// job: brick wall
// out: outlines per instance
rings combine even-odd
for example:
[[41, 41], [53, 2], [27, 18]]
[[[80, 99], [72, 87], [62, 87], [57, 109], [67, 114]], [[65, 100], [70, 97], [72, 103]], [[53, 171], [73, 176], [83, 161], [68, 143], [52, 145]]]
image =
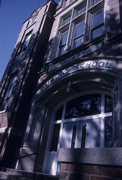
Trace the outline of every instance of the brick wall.
[[122, 180], [122, 167], [111, 167], [105, 166], [89, 165], [75, 164], [71, 164], [61, 163], [60, 168], [61, 169], [60, 174], [60, 180]]

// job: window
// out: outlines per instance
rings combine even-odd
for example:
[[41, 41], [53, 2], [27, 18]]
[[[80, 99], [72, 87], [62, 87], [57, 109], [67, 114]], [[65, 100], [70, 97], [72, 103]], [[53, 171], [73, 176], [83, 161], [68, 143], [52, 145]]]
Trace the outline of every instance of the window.
[[61, 32], [60, 36], [60, 40], [59, 51], [60, 56], [61, 55], [65, 53], [65, 50], [67, 41], [68, 33], [68, 29], [65, 29], [65, 30]]
[[82, 43], [83, 45], [83, 42], [84, 38], [83, 40], [84, 34], [84, 25], [85, 27], [84, 21], [80, 21], [82, 22], [78, 22], [77, 24], [74, 24], [74, 38], [73, 47], [77, 47], [81, 45]]
[[25, 37], [21, 51], [27, 50], [26, 49], [28, 46], [32, 35], [32, 31], [28, 33], [27, 33]]
[[5, 99], [9, 98], [11, 96], [14, 89], [17, 81], [17, 77], [13, 77], [13, 75], [10, 79], [9, 83], [5, 97]]
[[62, 18], [61, 25], [62, 26], [70, 22], [71, 16], [71, 14], [68, 14]]
[[102, 94], [97, 93], [99, 94], [89, 94], [83, 95], [67, 102], [62, 106], [57, 109], [53, 123], [54, 123], [54, 126], [52, 134], [52, 138], [50, 146], [50, 151], [57, 151], [58, 147], [67, 148], [79, 148], [83, 147], [87, 148], [102, 147], [112, 147], [113, 145], [113, 132], [112, 107], [112, 99], [110, 95]]
[[90, 6], [92, 6], [96, 4], [100, 1], [102, 0], [90, 0]]
[[[82, 45], [87, 41], [97, 38], [103, 35], [104, 31], [104, 15], [103, 4], [103, 0], [85, 0], [80, 4], [73, 8], [72, 9], [71, 11], [61, 18], [61, 20], [60, 25], [58, 30], [59, 36], [58, 55], [62, 55], [70, 50], [74, 48], [76, 48]], [[90, 6], [89, 4], [90, 2]]]
[[75, 8], [75, 11], [74, 16], [76, 17], [80, 15], [86, 11], [86, 3], [84, 3], [79, 6]]
[[99, 11], [91, 13], [91, 39], [93, 39], [102, 35], [104, 31], [104, 23], [103, 25], [104, 21], [103, 9], [100, 9]]

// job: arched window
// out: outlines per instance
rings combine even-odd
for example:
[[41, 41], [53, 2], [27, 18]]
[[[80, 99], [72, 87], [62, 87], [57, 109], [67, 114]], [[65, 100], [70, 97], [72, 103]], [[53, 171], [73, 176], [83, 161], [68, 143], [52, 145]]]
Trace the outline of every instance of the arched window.
[[71, 100], [65, 103], [61, 106], [55, 111], [53, 120], [54, 126], [52, 133], [52, 138], [50, 142], [50, 151], [57, 151], [58, 148], [79, 148], [83, 147], [87, 148], [102, 147], [112, 147], [113, 145], [112, 116], [112, 99], [110, 95], [97, 93], [92, 93], [90, 94], [82, 95]]

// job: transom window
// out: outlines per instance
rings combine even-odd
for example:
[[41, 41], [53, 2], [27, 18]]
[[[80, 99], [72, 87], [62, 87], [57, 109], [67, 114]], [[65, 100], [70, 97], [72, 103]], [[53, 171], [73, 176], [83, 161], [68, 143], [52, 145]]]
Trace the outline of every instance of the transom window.
[[[82, 45], [87, 41], [97, 38], [103, 35], [104, 31], [104, 16], [103, 1], [101, 0], [85, 0], [80, 4], [72, 9], [71, 11], [61, 18], [61, 20], [58, 32], [59, 32], [59, 44], [58, 49], [59, 47], [58, 54], [59, 55], [61, 55], [65, 53], [70, 49], [76, 48]], [[64, 38], [64, 32], [62, 35], [62, 31], [65, 29], [67, 29], [67, 31], [66, 40], [64, 44], [62, 44], [62, 38]]]
[[63, 104], [63, 105], [58, 108], [54, 114], [53, 119], [53, 124], [54, 122], [53, 128], [52, 137], [50, 145], [50, 151], [57, 151], [57, 149], [61, 147], [64, 148], [79, 148], [83, 147], [87, 148], [102, 147], [112, 147], [113, 145], [113, 131], [112, 110], [112, 106], [113, 104], [112, 99], [110, 95], [102, 94], [95, 94], [91, 94], [83, 95]]

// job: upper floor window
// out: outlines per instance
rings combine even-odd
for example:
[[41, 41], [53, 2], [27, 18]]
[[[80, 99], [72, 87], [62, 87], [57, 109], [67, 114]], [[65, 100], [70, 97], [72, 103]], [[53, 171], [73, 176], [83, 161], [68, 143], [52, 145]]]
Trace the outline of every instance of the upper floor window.
[[91, 33], [91, 39], [93, 39], [102, 35], [104, 31], [104, 20], [103, 9], [101, 9], [97, 11], [90, 14], [91, 18], [90, 19], [91, 25], [90, 23]]
[[96, 4], [100, 1], [102, 0], [90, 0], [90, 6], [92, 6]]
[[21, 51], [24, 51], [28, 46], [32, 35], [32, 31], [30, 31], [30, 32], [26, 34], [24, 40]]
[[[61, 50], [58, 50], [58, 54], [61, 55], [65, 53], [70, 49], [76, 48], [82, 45], [87, 41], [97, 38], [103, 35], [104, 33], [104, 15], [103, 0], [85, 0], [80, 4], [72, 9], [71, 11], [61, 18], [60, 25], [58, 30], [59, 36], [59, 43], [58, 48]], [[66, 35], [62, 34], [63, 29], [68, 29]], [[66, 36], [66, 40], [65, 43], [62, 43], [64, 38], [64, 36]], [[90, 7], [89, 5], [90, 2]]]
[[68, 14], [62, 18], [61, 22], [61, 26], [62, 26], [70, 22], [71, 16], [71, 14]]
[[63, 30], [60, 34], [60, 39], [59, 52], [60, 55], [64, 54], [66, 46], [68, 34], [68, 29]]
[[73, 39], [74, 43], [73, 41], [73, 47], [77, 47], [81, 45], [82, 43], [83, 45], [84, 35], [84, 25], [85, 27], [84, 21], [79, 21], [81, 22], [76, 22], [78, 23], [74, 24], [74, 35]]

